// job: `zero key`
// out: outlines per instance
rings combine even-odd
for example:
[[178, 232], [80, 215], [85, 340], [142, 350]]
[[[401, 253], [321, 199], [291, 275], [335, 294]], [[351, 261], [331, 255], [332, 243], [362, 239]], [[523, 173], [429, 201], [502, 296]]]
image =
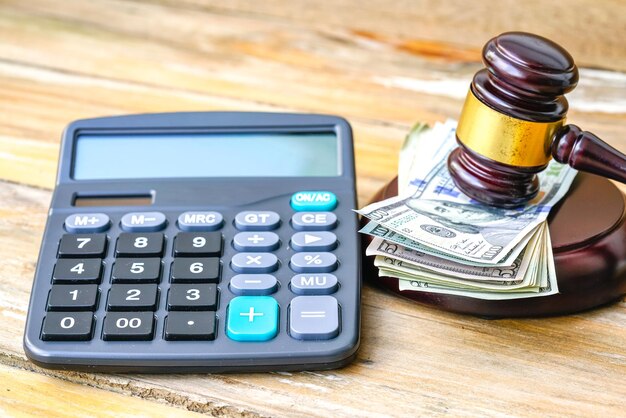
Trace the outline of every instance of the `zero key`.
[[47, 341], [62, 341], [64, 340], [81, 341], [91, 340], [93, 321], [94, 316], [92, 312], [49, 312], [44, 319], [41, 338]]

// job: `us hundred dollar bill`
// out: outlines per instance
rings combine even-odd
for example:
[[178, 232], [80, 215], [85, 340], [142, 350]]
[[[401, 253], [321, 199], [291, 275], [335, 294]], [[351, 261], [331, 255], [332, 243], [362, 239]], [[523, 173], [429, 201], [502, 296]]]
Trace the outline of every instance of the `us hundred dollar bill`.
[[448, 127], [444, 138], [432, 145], [421, 147], [419, 137], [412, 146], [419, 147], [411, 164], [410, 183], [406, 190], [406, 194], [369, 205], [357, 212], [375, 223], [432, 249], [466, 261], [490, 265], [500, 264], [508, 257], [517, 258], [523, 249], [522, 243], [547, 217], [551, 208], [565, 195], [577, 172], [567, 166], [551, 161], [547, 169], [540, 174], [541, 189], [537, 197], [527, 204], [518, 208], [504, 209], [481, 204], [470, 199], [456, 188], [447, 169], [446, 158], [455, 145], [454, 130]]

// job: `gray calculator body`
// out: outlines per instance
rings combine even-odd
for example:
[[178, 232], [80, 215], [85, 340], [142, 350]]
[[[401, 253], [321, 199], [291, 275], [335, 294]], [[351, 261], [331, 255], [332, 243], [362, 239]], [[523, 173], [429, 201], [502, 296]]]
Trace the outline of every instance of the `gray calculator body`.
[[[360, 246], [357, 230], [355, 179], [351, 126], [342, 118], [324, 115], [234, 112], [199, 112], [134, 115], [81, 120], [69, 124], [63, 135], [56, 188], [53, 195], [34, 280], [23, 345], [28, 358], [42, 367], [109, 372], [200, 372], [328, 369], [343, 366], [354, 358], [360, 341]], [[222, 176], [210, 168], [184, 167], [184, 147], [189, 146], [189, 161], [204, 161], [196, 154], [209, 150], [215, 134], [225, 157], [216, 156], [212, 164], [233, 175]], [[134, 171], [133, 157], [149, 171], [155, 169], [151, 155], [161, 163], [170, 156], [158, 154], [163, 146], [180, 167], [172, 171], [163, 166], [161, 178]], [[240, 161], [235, 151], [252, 143], [260, 162], [266, 155], [280, 155], [280, 161], [269, 159], [257, 167], [252, 160]], [[288, 167], [281, 162], [289, 155], [298, 162], [301, 154], [319, 148], [315, 140], [327, 141], [318, 166], [314, 157]], [[159, 272], [134, 281], [133, 271], [143, 274], [151, 262]], [[158, 239], [161, 249], [146, 255], [141, 253], [152, 239]], [[195, 244], [205, 244], [209, 239], [213, 248], [195, 257]], [[212, 293], [208, 302], [198, 305], [199, 291]], [[142, 304], [140, 292], [150, 293], [151, 302]], [[256, 250], [257, 241], [268, 239], [269, 246]], [[82, 253], [97, 241], [96, 253]], [[84, 149], [77, 149], [80, 138], [86, 138]], [[146, 158], [136, 150], [150, 147]], [[252, 328], [263, 319], [262, 330]], [[195, 143], [210, 138], [197, 149]], [[253, 141], [267, 141], [261, 148]], [[201, 269], [200, 281], [193, 276]], [[166, 142], [178, 134], [177, 142]]]

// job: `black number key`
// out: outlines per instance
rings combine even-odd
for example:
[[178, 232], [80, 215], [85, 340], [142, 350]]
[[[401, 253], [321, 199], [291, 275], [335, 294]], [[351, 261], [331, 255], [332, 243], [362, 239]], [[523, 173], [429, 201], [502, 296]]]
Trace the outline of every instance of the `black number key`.
[[64, 234], [61, 239], [58, 252], [59, 257], [71, 258], [104, 257], [107, 239], [105, 234]]
[[163, 249], [164, 238], [162, 233], [121, 233], [117, 241], [116, 254], [118, 256], [130, 256], [135, 255], [154, 256], [158, 256], [162, 255]]
[[41, 337], [44, 340], [51, 341], [70, 340], [81, 341], [90, 340], [92, 335], [93, 318], [93, 313], [89, 312], [49, 312], [44, 319]]
[[53, 285], [49, 295], [48, 304], [48, 310], [55, 311], [60, 311], [95, 310], [98, 293], [98, 286], [94, 284], [92, 285]]
[[220, 232], [207, 232], [203, 233], [199, 232], [184, 232], [177, 234], [174, 243], [174, 256], [217, 256], [221, 255], [222, 243], [222, 237]]
[[107, 309], [114, 311], [136, 311], [155, 310], [157, 299], [157, 284], [148, 284], [128, 285], [116, 284], [111, 287], [108, 298]]
[[215, 312], [204, 312], [200, 313], [192, 312], [172, 312], [167, 317], [165, 329], [165, 340], [213, 340], [215, 337]]
[[168, 296], [168, 310], [215, 310], [217, 306], [217, 285], [213, 284], [172, 284]]
[[58, 260], [53, 272], [53, 283], [57, 284], [70, 283], [99, 283], [101, 275], [102, 264], [102, 260], [98, 258], [99, 259], [60, 259]]
[[109, 312], [105, 318], [103, 328], [103, 340], [151, 340], [153, 336], [154, 316], [153, 312]]
[[219, 281], [220, 267], [219, 258], [178, 258], [173, 261], [171, 269], [171, 281], [177, 283], [217, 282]]
[[121, 258], [115, 261], [112, 273], [112, 279], [113, 283], [158, 283], [160, 278], [161, 270], [161, 258], [131, 258], [127, 259]]

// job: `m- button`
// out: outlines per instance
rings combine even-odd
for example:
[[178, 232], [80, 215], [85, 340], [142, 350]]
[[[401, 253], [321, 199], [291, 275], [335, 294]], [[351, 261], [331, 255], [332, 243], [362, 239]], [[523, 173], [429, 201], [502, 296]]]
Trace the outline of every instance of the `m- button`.
[[132, 212], [124, 215], [121, 220], [121, 226], [123, 230], [130, 232], [155, 232], [164, 228], [166, 223], [166, 218], [164, 214], [160, 212]]

